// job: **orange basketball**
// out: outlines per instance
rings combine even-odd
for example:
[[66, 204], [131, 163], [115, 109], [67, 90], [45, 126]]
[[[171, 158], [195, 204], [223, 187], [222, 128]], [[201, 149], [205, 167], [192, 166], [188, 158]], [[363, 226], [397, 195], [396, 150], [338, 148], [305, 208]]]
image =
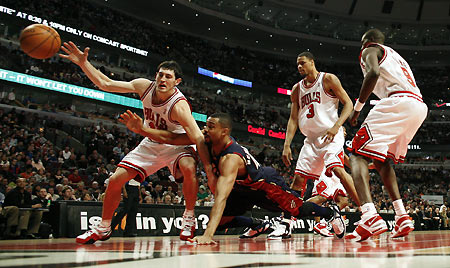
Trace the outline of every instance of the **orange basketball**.
[[58, 32], [51, 27], [41, 24], [32, 24], [22, 30], [19, 40], [22, 51], [28, 55], [33, 58], [40, 59], [44, 59], [52, 57], [55, 53], [59, 51], [61, 44], [61, 40]]

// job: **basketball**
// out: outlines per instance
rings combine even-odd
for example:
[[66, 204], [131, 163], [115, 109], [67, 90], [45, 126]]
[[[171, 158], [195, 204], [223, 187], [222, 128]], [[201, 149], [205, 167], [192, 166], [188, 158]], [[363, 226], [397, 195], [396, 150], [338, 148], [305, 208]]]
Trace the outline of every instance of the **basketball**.
[[61, 44], [61, 40], [58, 32], [51, 27], [41, 24], [32, 24], [22, 30], [19, 38], [21, 50], [28, 55], [33, 58], [38, 59], [44, 59], [52, 57], [55, 53], [59, 51]]

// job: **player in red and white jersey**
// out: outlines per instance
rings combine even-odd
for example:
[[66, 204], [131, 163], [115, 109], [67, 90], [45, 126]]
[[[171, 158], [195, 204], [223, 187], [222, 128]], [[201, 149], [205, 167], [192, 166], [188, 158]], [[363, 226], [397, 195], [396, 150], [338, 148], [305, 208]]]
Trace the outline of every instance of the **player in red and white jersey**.
[[[348, 204], [348, 200], [347, 195], [345, 189], [341, 183], [339, 178], [334, 174], [330, 177], [326, 176], [324, 171], [318, 180], [315, 180], [314, 185], [312, 192], [312, 197], [307, 200], [308, 202], [312, 202], [316, 204], [321, 205], [327, 201], [331, 201], [337, 204], [338, 208], [341, 210], [345, 208]], [[323, 236], [328, 237], [333, 237], [333, 234], [330, 232], [331, 228], [330, 224], [324, 219], [320, 220], [321, 219], [315, 216], [316, 223], [313, 228], [314, 231]]]
[[359, 98], [355, 104], [354, 111], [350, 118], [351, 125], [356, 125], [357, 119], [364, 104], [372, 92], [381, 99], [369, 113], [360, 128], [353, 140], [351, 149], [354, 154], [351, 159], [352, 174], [361, 203], [362, 215], [360, 223], [348, 238], [361, 241], [373, 236], [387, 231], [387, 224], [378, 214], [373, 203], [370, 191], [367, 159], [371, 158], [393, 202], [396, 224], [391, 234], [393, 238], [405, 236], [414, 229], [413, 224], [405, 210], [399, 191], [395, 173], [387, 158], [391, 158], [396, 163], [404, 161], [408, 145], [427, 116], [428, 109], [422, 98], [409, 65], [401, 56], [390, 47], [383, 45], [385, 39], [383, 33], [377, 29], [371, 29], [362, 36], [362, 47], [360, 55], [360, 63], [364, 76]]
[[[145, 125], [152, 128], [166, 130], [176, 133], [186, 133], [189, 138], [197, 147], [199, 155], [204, 165], [208, 179], [215, 180], [207, 148], [204, 141], [204, 137], [192, 115], [190, 106], [183, 94], [177, 89], [177, 85], [182, 82], [182, 74], [180, 66], [174, 61], [167, 61], [160, 64], [156, 71], [155, 81], [142, 78], [135, 79], [129, 82], [112, 80], [98, 70], [87, 60], [89, 48], [85, 48], [82, 53], [73, 42], [65, 43], [61, 48], [67, 54], [59, 54], [62, 58], [67, 59], [78, 65], [93, 83], [106, 92], [135, 93], [139, 95], [143, 103], [143, 109], [145, 120]], [[183, 225], [179, 238], [186, 240], [194, 236], [195, 224], [194, 208], [198, 189], [198, 182], [196, 176], [197, 163], [194, 150], [190, 147], [170, 145], [156, 142], [145, 138], [137, 147], [123, 158], [113, 175], [110, 177], [104, 201], [101, 223], [96, 227], [77, 237], [76, 242], [84, 244], [93, 243], [98, 240], [107, 240], [111, 235], [111, 220], [114, 212], [120, 202], [122, 186], [128, 181], [135, 178], [141, 182], [149, 175], [166, 166], [170, 169], [173, 175], [179, 182], [183, 181], [183, 191], [186, 202], [186, 209], [183, 215]]]
[[[302, 196], [307, 199], [304, 195], [306, 179], [318, 179], [325, 167], [327, 176], [331, 176], [331, 172], [338, 176], [345, 188], [356, 204], [359, 204], [351, 176], [344, 170], [343, 161], [344, 132], [342, 125], [351, 113], [352, 107], [352, 102], [342, 86], [339, 80], [334, 74], [318, 72], [315, 66], [314, 56], [309, 52], [303, 52], [297, 56], [297, 65], [299, 73], [306, 77], [298, 83], [294, 85], [291, 97], [292, 103], [290, 117], [288, 123], [282, 158], [286, 166], [291, 166], [292, 154], [290, 147], [293, 138], [298, 127], [306, 137], [297, 162], [294, 179], [291, 186], [292, 190], [302, 191]], [[344, 106], [339, 117], [338, 115], [338, 106], [341, 102]]]

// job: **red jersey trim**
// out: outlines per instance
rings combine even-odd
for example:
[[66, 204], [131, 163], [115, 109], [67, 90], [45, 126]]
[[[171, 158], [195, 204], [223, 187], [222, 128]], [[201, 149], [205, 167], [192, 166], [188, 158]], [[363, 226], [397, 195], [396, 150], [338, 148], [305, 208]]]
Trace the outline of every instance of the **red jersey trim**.
[[363, 47], [360, 52], [359, 57], [360, 65], [362, 62], [361, 57], [362, 59], [362, 53], [366, 48], [376, 46], [383, 50], [383, 54], [382, 58], [378, 60], [379, 65], [381, 65], [383, 63], [387, 56], [387, 52], [385, 48], [381, 46], [382, 45], [377, 43], [371, 42], [367, 42]]
[[179, 90], [176, 86], [175, 88], [175, 92], [165, 101], [161, 104], [154, 104], [153, 102], [153, 98], [155, 94], [155, 91], [153, 91], [152, 98], [151, 106], [156, 107], [160, 107], [166, 105], [171, 99], [175, 97], [175, 96], [179, 91]]
[[[404, 96], [411, 97], [422, 102], [423, 102], [422, 97], [416, 94], [409, 91], [394, 91], [396, 92], [392, 92], [387, 96], [390, 97], [397, 94], [408, 94], [406, 95]], [[397, 97], [401, 97], [403, 96], [399, 96]], [[410, 95], [412, 96], [407, 96]]]
[[147, 95], [151, 90], [153, 86], [155, 83], [153, 80], [150, 85], [144, 92], [144, 93], [140, 99], [142, 100], [140, 101], [143, 101]]
[[142, 182], [147, 176], [146, 171], [141, 167], [126, 161], [121, 161], [118, 165], [118, 167], [121, 167], [127, 169], [132, 169], [138, 172], [139, 177], [140, 175], [141, 181], [139, 182]]
[[306, 89], [312, 88], [317, 82], [319, 79], [321, 75], [321, 72], [319, 72], [316, 78], [316, 79], [311, 85], [307, 86], [305, 83], [305, 79], [302, 79], [301, 84], [302, 82], [303, 87]]

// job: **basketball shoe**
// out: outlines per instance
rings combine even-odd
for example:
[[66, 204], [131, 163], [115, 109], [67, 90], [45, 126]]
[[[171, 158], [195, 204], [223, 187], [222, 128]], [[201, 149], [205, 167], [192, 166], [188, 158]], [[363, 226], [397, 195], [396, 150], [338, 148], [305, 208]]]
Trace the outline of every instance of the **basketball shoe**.
[[292, 237], [292, 228], [293, 228], [291, 219], [285, 219], [281, 217], [277, 217], [272, 219], [274, 225], [273, 228], [274, 230], [266, 237], [270, 240], [287, 239], [288, 239]]
[[414, 230], [414, 225], [411, 219], [408, 214], [404, 214], [399, 216], [395, 215], [395, 226], [392, 231], [391, 234], [391, 238], [397, 238], [407, 236], [410, 232]]
[[253, 228], [251, 228], [249, 227], [244, 230], [245, 232], [241, 235], [238, 237], [241, 239], [253, 238], [258, 236], [272, 229], [272, 224], [270, 221], [266, 220], [257, 226]]
[[105, 227], [95, 226], [97, 227], [93, 227], [93, 229], [89, 230], [82, 234], [76, 237], [76, 242], [82, 244], [92, 244], [96, 242], [97, 240], [104, 241], [108, 240], [111, 237], [112, 231], [110, 227]]
[[331, 227], [328, 222], [324, 219], [321, 219], [321, 221], [315, 224], [313, 228], [313, 229], [316, 233], [321, 235], [325, 237], [333, 237], [333, 235], [330, 230], [331, 228]]
[[193, 216], [183, 215], [183, 219], [182, 226], [180, 233], [180, 239], [183, 240], [187, 241], [188, 239], [192, 239], [194, 236], [196, 224], [196, 218]]
[[332, 227], [337, 238], [341, 239], [342, 238], [345, 236], [346, 229], [346, 225], [343, 217], [338, 206], [334, 204], [334, 205], [331, 206], [332, 211], [333, 209], [334, 214], [330, 221]]
[[352, 233], [346, 236], [346, 239], [352, 240], [358, 242], [363, 241], [367, 239], [372, 236], [379, 235], [387, 231], [388, 229], [386, 222], [384, 221], [378, 213], [374, 214], [367, 216], [363, 214], [360, 221], [358, 225]]

